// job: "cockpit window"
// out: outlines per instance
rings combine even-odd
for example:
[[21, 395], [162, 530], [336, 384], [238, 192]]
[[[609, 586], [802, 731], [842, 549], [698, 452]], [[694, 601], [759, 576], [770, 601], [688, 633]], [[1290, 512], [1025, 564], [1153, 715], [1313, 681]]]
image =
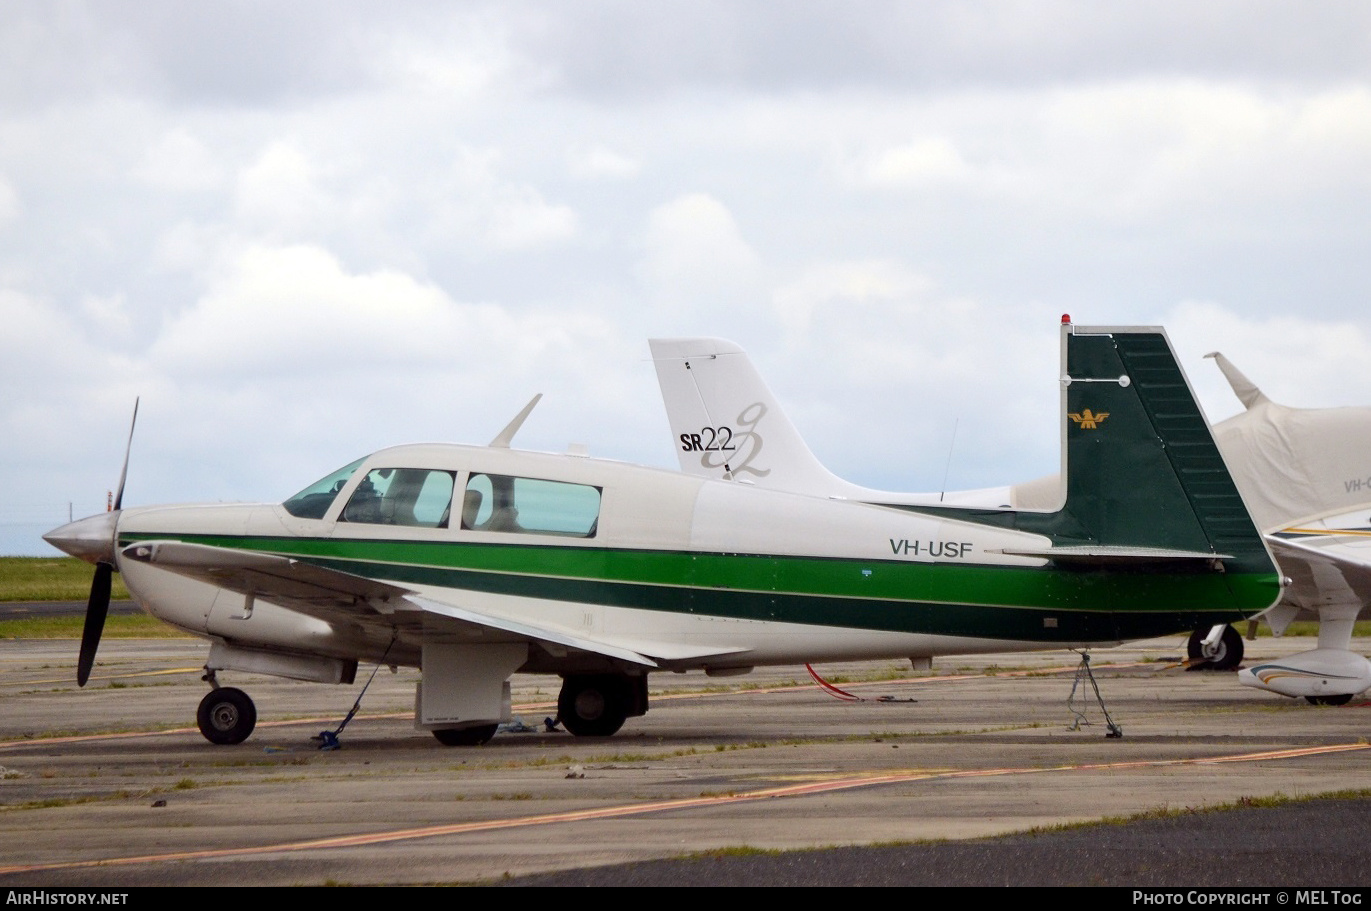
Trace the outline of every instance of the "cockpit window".
[[370, 471], [354, 491], [339, 519], [346, 522], [437, 528], [448, 526], [455, 479], [454, 472], [434, 469], [381, 468]]
[[590, 538], [596, 535], [601, 499], [601, 489], [592, 486], [536, 479], [484, 474], [472, 474], [464, 492], [461, 527], [470, 530], [551, 534]]
[[359, 459], [321, 479], [293, 496], [282, 504], [290, 514], [300, 518], [313, 519], [322, 519], [338, 494], [365, 459]]

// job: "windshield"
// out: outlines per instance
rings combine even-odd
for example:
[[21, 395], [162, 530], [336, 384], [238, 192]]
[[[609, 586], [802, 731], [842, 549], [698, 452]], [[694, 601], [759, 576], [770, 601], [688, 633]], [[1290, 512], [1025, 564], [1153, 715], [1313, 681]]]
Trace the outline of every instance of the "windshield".
[[335, 471], [296, 494], [282, 504], [288, 512], [299, 518], [322, 519], [339, 492], [366, 458], [363, 457]]

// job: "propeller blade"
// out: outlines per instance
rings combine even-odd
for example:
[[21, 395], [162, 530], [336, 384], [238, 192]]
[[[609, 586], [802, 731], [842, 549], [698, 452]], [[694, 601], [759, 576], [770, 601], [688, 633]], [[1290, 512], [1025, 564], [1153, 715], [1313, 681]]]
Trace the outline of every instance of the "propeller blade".
[[[111, 598], [112, 578], [115, 568], [112, 561], [97, 562], [91, 588], [83, 628], [77, 671], [78, 686], [84, 687], [88, 681], [105, 623]], [[136, 397], [125, 455], [116, 494], [109, 514], [110, 552], [112, 560], [114, 551], [117, 547], [117, 532], [118, 514], [121, 509], [139, 403]]]
[[77, 673], [78, 685], [83, 687], [88, 681], [104, 626], [109, 605], [114, 567], [108, 563], [101, 562], [97, 564], [91, 588], [82, 635]]
[[121, 508], [134, 430], [136, 423], [139, 402], [139, 398], [136, 398], [124, 460], [116, 495], [111, 509], [118, 512]]

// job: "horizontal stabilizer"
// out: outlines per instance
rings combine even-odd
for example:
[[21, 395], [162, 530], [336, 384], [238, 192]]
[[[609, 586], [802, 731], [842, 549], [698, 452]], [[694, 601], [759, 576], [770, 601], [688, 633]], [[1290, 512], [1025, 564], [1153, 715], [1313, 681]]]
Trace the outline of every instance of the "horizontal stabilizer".
[[1009, 555], [1044, 558], [1060, 564], [1089, 565], [1110, 565], [1133, 564], [1141, 566], [1156, 563], [1179, 561], [1202, 561], [1211, 562], [1232, 559], [1232, 555], [1220, 553], [1143, 547], [1095, 546], [1069, 546], [1036, 549], [1018, 548], [1005, 548], [995, 552]]

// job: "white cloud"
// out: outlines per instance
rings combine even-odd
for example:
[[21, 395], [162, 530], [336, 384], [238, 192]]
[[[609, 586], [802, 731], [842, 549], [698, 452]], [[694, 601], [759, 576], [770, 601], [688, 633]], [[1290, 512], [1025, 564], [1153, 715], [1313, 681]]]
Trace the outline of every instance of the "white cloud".
[[424, 285], [403, 274], [385, 270], [350, 276], [329, 252], [314, 246], [269, 247], [258, 245], [243, 250], [223, 265], [219, 276], [199, 302], [170, 322], [151, 349], [152, 359], [169, 370], [199, 376], [246, 371], [255, 376], [311, 372], [331, 364], [345, 364], [355, 370], [370, 371], [452, 356], [448, 344], [454, 344], [481, 310], [479, 305], [459, 307], [433, 285]]
[[778, 288], [773, 295], [773, 307], [788, 336], [808, 335], [812, 329], [816, 312], [827, 310], [846, 312], [852, 306], [865, 306], [877, 301], [902, 306], [911, 306], [931, 289], [927, 277], [913, 273], [897, 262], [883, 261], [821, 263], [807, 268], [795, 279]]
[[318, 178], [317, 169], [306, 153], [293, 142], [277, 141], [270, 144], [253, 163], [238, 174], [235, 204], [237, 216], [249, 225], [277, 236], [281, 234], [292, 236], [305, 229], [322, 225], [330, 213], [329, 199], [317, 184]]
[[[91, 319], [92, 310], [117, 311], [117, 301], [91, 302], [79, 318], [62, 312], [47, 302], [11, 289], [0, 289], [0, 321], [6, 328], [0, 335], [0, 416], [0, 432], [9, 486], [3, 501], [5, 510], [20, 510], [34, 504], [48, 510], [47, 529], [65, 517], [67, 500], [74, 500], [77, 511], [92, 512], [104, 506], [104, 491], [115, 482], [135, 396], [164, 389], [143, 363], [106, 334], [108, 319]], [[41, 546], [35, 529], [28, 529], [29, 535], [17, 552], [31, 553]]]
[[548, 204], [534, 188], [524, 185], [503, 188], [492, 201], [486, 214], [487, 238], [496, 248], [519, 249], [540, 246], [565, 240], [576, 233], [577, 221], [574, 211], [569, 206]]
[[449, 105], [479, 103], [491, 94], [514, 98], [547, 82], [551, 77], [547, 63], [525, 53], [511, 41], [508, 17], [483, 10], [442, 5], [428, 10], [410, 10], [407, 17], [374, 23], [359, 39], [362, 46], [358, 57], [377, 80], [399, 93], [439, 98]]
[[[612, 374], [627, 365], [595, 367], [604, 349], [624, 347], [614, 324], [589, 314], [532, 310], [517, 315], [492, 303], [456, 301], [439, 288], [393, 270], [350, 273], [327, 251], [311, 245], [248, 247], [225, 260], [205, 294], [166, 326], [149, 351], [149, 360], [189, 397], [251, 394], [277, 397], [281, 411], [318, 426], [317, 414], [338, 419], [332, 432], [362, 430], [369, 439], [388, 442], [384, 433], [414, 421], [423, 433], [433, 433], [435, 420], [429, 410], [474, 409], [475, 414], [503, 413], [513, 399], [532, 394], [549, 377], [557, 377], [556, 388], [581, 388], [601, 368]], [[356, 409], [365, 415], [361, 424], [343, 417]]]
[[640, 270], [648, 286], [659, 301], [675, 306], [686, 304], [695, 312], [717, 314], [746, 301], [759, 302], [760, 258], [745, 239], [734, 217], [723, 203], [705, 193], [691, 193], [676, 198], [650, 212], [645, 239], [645, 254]]
[[152, 186], [173, 191], [200, 191], [219, 187], [224, 180], [224, 170], [204, 141], [183, 127], [176, 127], [166, 132], [147, 150], [144, 161], [135, 169], [134, 176]]
[[920, 186], [962, 181], [971, 175], [973, 169], [964, 159], [954, 143], [945, 136], [919, 138], [907, 144], [885, 149], [869, 157], [861, 170], [861, 177], [872, 186]]
[[17, 194], [10, 183], [0, 176], [0, 225], [18, 219], [22, 211]]
[[1159, 80], [1058, 90], [1037, 109], [1042, 139], [1033, 156], [1019, 155], [1013, 192], [1022, 199], [1053, 197], [1085, 212], [1100, 212], [1114, 221], [1133, 218], [1163, 219], [1179, 211], [1246, 219], [1257, 205], [1272, 204], [1348, 181], [1364, 189], [1371, 184], [1360, 165], [1371, 152], [1371, 91], [1341, 87], [1303, 95], [1264, 91], [1249, 85], [1203, 83], [1192, 80]]
[[182, 220], [166, 228], [153, 240], [150, 267], [158, 271], [199, 273], [208, 268], [215, 258], [218, 251], [230, 242], [228, 227], [221, 225], [208, 225], [189, 220]]
[[95, 335], [106, 344], [115, 344], [122, 348], [132, 341], [132, 322], [128, 312], [126, 296], [120, 292], [109, 296], [87, 295], [82, 298], [79, 305], [81, 321], [92, 329]]
[[461, 147], [447, 167], [433, 176], [424, 201], [432, 211], [429, 227], [430, 237], [448, 247], [472, 246], [479, 251], [504, 251], [534, 249], [559, 244], [575, 236], [578, 226], [577, 216], [569, 206], [547, 202], [533, 184], [506, 179], [499, 174], [501, 155], [498, 149]]
[[1311, 408], [1371, 404], [1371, 375], [1366, 368], [1371, 341], [1364, 326], [1348, 320], [1324, 320], [1298, 314], [1256, 318], [1245, 316], [1224, 305], [1208, 301], [1185, 301], [1171, 308], [1165, 318], [1168, 333], [1179, 352], [1212, 420], [1220, 420], [1242, 409], [1219, 371], [1201, 356], [1211, 351], [1220, 351], [1273, 400], [1292, 407]]
[[590, 146], [576, 145], [568, 151], [568, 168], [573, 177], [582, 180], [625, 180], [637, 177], [642, 169], [642, 162], [605, 146], [596, 144]]

